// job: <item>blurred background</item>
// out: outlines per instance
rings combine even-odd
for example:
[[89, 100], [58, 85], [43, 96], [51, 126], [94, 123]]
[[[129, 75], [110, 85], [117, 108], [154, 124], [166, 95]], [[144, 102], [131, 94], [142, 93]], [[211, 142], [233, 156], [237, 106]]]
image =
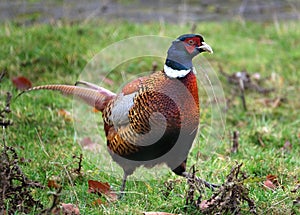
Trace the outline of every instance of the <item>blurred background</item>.
[[268, 21], [294, 19], [300, 19], [299, 10], [300, 0], [268, 0], [264, 1], [254, 0], [204, 0], [200, 1], [192, 0], [155, 0], [151, 1], [145, 0], [89, 0], [85, 1], [77, 0], [2, 0], [0, 3], [0, 21], [13, 20], [23, 24], [42, 23], [47, 23], [59, 20], [78, 21], [101, 18], [109, 20], [123, 19], [136, 22], [145, 22], [154, 21], [178, 23], [196, 22], [204, 20], [212, 20], [216, 21], [230, 19], [240, 19], [260, 21]]

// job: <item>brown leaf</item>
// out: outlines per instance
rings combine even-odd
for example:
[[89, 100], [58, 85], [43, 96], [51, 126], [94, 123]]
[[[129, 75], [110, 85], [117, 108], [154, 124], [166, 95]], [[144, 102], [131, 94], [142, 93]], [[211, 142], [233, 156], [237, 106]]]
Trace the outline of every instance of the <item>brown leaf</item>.
[[83, 149], [92, 151], [93, 152], [97, 152], [101, 149], [100, 148], [99, 144], [96, 143], [92, 141], [90, 137], [86, 137], [84, 138], [80, 141], [80, 145], [84, 148]]
[[88, 180], [88, 192], [91, 193], [95, 193], [101, 195], [103, 194], [104, 195], [108, 197], [110, 201], [116, 201], [117, 199], [117, 195], [111, 190], [110, 186], [106, 181], [105, 183], [93, 180]]
[[58, 115], [63, 117], [66, 121], [72, 121], [72, 116], [70, 112], [64, 109], [60, 109], [59, 111], [58, 109]]
[[89, 186], [88, 192], [93, 193], [97, 193], [104, 194], [108, 192], [110, 192], [110, 186], [106, 181], [105, 183], [96, 181], [94, 180], [88, 180], [88, 188]]
[[270, 189], [273, 190], [274, 190], [280, 186], [280, 185], [278, 181], [277, 176], [269, 174], [269, 175], [266, 176], [266, 180], [264, 181], [264, 185], [265, 187]]
[[74, 205], [69, 203], [67, 204], [63, 203], [61, 204], [62, 206], [62, 214], [65, 215], [80, 215], [80, 212], [77, 206]]
[[268, 180], [264, 181], [264, 186], [267, 188], [272, 189], [270, 190], [275, 190], [276, 188], [276, 187], [273, 183], [273, 182], [267, 179]]
[[60, 188], [60, 185], [54, 180], [49, 179], [48, 182], [47, 186], [50, 188], [55, 188], [56, 189]]
[[32, 87], [32, 84], [30, 80], [25, 77], [21, 76], [16, 77], [12, 78], [12, 82], [15, 87], [19, 90], [24, 90], [28, 89]]
[[277, 176], [270, 174], [266, 176], [266, 179], [271, 181], [275, 184], [278, 184], [279, 185], [278, 181]]
[[170, 213], [164, 212], [143, 212], [143, 215], [179, 215], [177, 214]]

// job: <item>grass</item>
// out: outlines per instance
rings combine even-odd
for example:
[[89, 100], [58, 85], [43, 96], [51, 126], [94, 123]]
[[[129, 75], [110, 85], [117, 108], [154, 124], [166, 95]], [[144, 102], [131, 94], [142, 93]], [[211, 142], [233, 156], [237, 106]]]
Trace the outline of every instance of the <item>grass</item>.
[[[264, 76], [272, 76], [270, 80], [266, 81], [265, 86], [277, 88], [275, 92], [265, 96], [252, 92], [246, 92], [248, 111], [244, 111], [239, 97], [235, 99], [226, 114], [226, 128], [221, 137], [207, 142], [210, 131], [216, 129], [210, 122], [212, 114], [206, 93], [201, 91], [203, 98], [201, 121], [201, 135], [190, 154], [188, 166], [195, 164], [199, 171], [197, 175], [217, 183], [222, 183], [236, 161], [244, 163], [242, 170], [251, 176], [246, 184], [250, 191], [250, 195], [256, 202], [259, 214], [300, 214], [299, 208], [291, 202], [299, 196], [299, 190], [295, 193], [290, 192], [299, 182], [300, 168], [300, 119], [299, 115], [300, 101], [300, 80], [299, 76], [300, 60], [299, 40], [300, 30], [297, 22], [274, 23], [256, 23], [235, 21], [218, 23], [201, 23], [196, 30], [202, 33], [214, 50], [214, 54], [205, 56], [214, 70], [218, 72], [218, 65], [222, 65], [224, 70], [231, 73], [245, 69], [251, 73], [257, 72]], [[169, 171], [160, 177], [148, 176], [148, 180], [142, 181], [131, 180], [127, 185], [128, 194], [122, 200], [107, 204], [97, 205], [93, 203], [98, 197], [87, 192], [87, 181], [91, 179], [107, 182], [117, 191], [121, 182], [120, 177], [113, 177], [101, 170], [103, 167], [101, 155], [81, 149], [74, 135], [74, 121], [69, 121], [56, 112], [61, 109], [72, 112], [72, 100], [51, 92], [34, 92], [13, 100], [11, 118], [15, 124], [6, 131], [6, 140], [8, 144], [15, 147], [20, 157], [32, 161], [19, 164], [27, 177], [46, 185], [49, 179], [55, 177], [63, 186], [61, 202], [77, 204], [82, 214], [139, 214], [143, 211], [164, 211], [174, 213], [196, 214], [196, 209], [191, 207], [184, 211], [184, 195], [187, 189], [185, 180], [179, 180], [167, 200], [162, 194], [166, 180], [179, 178]], [[30, 79], [34, 85], [54, 83], [75, 83], [85, 66], [93, 56], [109, 45], [132, 36], [141, 35], [162, 35], [174, 38], [181, 34], [189, 32], [191, 26], [153, 23], [143, 24], [135, 24], [124, 22], [105, 23], [101, 22], [45, 25], [21, 26], [11, 23], [0, 24], [1, 51], [0, 56], [0, 69], [7, 69], [9, 77], [1, 83], [1, 101], [4, 101], [6, 91], [10, 91], [16, 96], [18, 92], [11, 83], [10, 78], [21, 75]], [[109, 77], [115, 83], [109, 89], [118, 89], [127, 73], [134, 74], [151, 70], [154, 59], [160, 68], [164, 59], [156, 58], [130, 60], [116, 69], [122, 72]], [[72, 178], [69, 170], [78, 166], [72, 155], [84, 154], [83, 165], [83, 177]], [[262, 184], [268, 174], [276, 175], [282, 187], [272, 191], [264, 188]], [[236, 154], [230, 153], [231, 143], [229, 136], [235, 129], [240, 132], [239, 149]], [[51, 198], [46, 190], [32, 190], [33, 195], [42, 201], [45, 206], [51, 206]], [[283, 97], [286, 101], [275, 107], [266, 106], [261, 100]], [[217, 73], [221, 81], [226, 97], [230, 96], [232, 87]], [[282, 150], [283, 145], [288, 141], [292, 144], [292, 149]], [[103, 130], [99, 129], [100, 137], [104, 137]], [[97, 121], [101, 124], [100, 115]], [[211, 147], [212, 142], [216, 147]]]

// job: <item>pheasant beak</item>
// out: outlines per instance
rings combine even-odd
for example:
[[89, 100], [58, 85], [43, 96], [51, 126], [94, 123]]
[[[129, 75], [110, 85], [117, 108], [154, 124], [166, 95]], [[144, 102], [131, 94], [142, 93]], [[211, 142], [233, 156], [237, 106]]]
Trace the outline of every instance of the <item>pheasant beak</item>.
[[205, 52], [204, 51], [208, 52], [212, 54], [213, 52], [212, 48], [207, 44], [204, 42], [202, 42], [202, 45], [196, 48], [201, 52]]

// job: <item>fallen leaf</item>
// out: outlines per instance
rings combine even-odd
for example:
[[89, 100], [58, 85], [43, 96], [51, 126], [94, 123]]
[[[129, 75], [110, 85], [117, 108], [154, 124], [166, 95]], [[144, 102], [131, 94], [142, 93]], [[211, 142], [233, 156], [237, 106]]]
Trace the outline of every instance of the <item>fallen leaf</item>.
[[88, 180], [88, 192], [91, 193], [95, 193], [101, 195], [103, 194], [104, 195], [108, 197], [110, 201], [116, 201], [117, 199], [117, 195], [111, 190], [110, 186], [106, 181], [105, 183], [93, 180]]
[[277, 179], [277, 176], [269, 174], [269, 175], [266, 176], [266, 180], [264, 181], [264, 185], [266, 188], [270, 188], [268, 189], [274, 190], [280, 186], [280, 185]]
[[110, 186], [106, 181], [105, 183], [96, 181], [94, 180], [88, 180], [88, 188], [89, 186], [88, 192], [93, 193], [97, 193], [104, 194], [108, 192], [110, 192]]
[[25, 77], [21, 76], [16, 77], [12, 78], [12, 82], [17, 89], [20, 90], [24, 90], [28, 89], [32, 87], [32, 84], [30, 80]]
[[86, 137], [84, 138], [80, 141], [80, 145], [84, 148], [83, 149], [92, 151], [93, 152], [97, 152], [101, 149], [100, 148], [99, 144], [96, 143], [92, 141], [90, 137]]
[[63, 117], [66, 121], [72, 121], [73, 120], [72, 117], [71, 113], [68, 111], [64, 109], [60, 109], [59, 111], [58, 109], [58, 115]]
[[265, 180], [267, 181], [264, 181], [264, 186], [269, 189], [274, 190], [276, 189], [276, 187], [273, 183], [273, 182], [269, 180]]
[[55, 188], [56, 189], [60, 188], [60, 185], [54, 180], [49, 179], [47, 185], [49, 188]]
[[80, 212], [77, 206], [74, 205], [69, 203], [67, 204], [63, 203], [61, 204], [62, 208], [62, 214], [65, 215], [80, 215]]
[[266, 176], [266, 179], [272, 181], [274, 184], [278, 184], [279, 185], [277, 178], [277, 176], [270, 174]]

